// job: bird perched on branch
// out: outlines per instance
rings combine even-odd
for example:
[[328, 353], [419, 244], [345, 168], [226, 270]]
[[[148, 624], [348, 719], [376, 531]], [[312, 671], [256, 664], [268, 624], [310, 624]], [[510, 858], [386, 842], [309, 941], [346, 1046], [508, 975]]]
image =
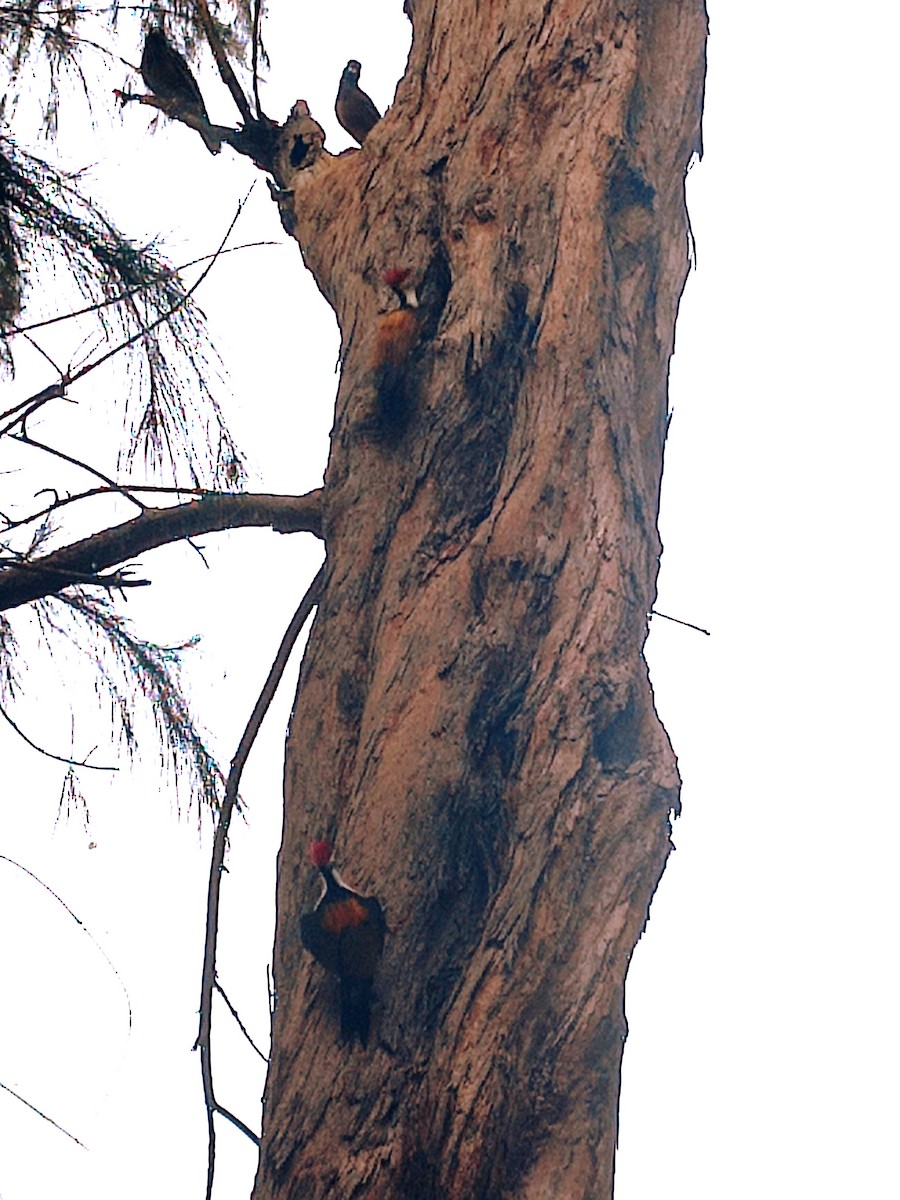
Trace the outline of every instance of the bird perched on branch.
[[362, 146], [374, 125], [381, 119], [381, 115], [370, 97], [358, 87], [361, 65], [358, 60], [350, 60], [342, 73], [335, 104], [335, 112], [340, 125]]
[[171, 108], [173, 115], [190, 117], [202, 124], [198, 131], [209, 151], [216, 155], [221, 148], [221, 142], [212, 131], [200, 89], [186, 61], [169, 43], [162, 29], [158, 27], [149, 31], [146, 37], [140, 67], [140, 72], [145, 85], [156, 98]]
[[410, 400], [407, 385], [407, 375], [413, 351], [419, 339], [419, 324], [418, 301], [415, 290], [408, 283], [410, 269], [392, 268], [384, 272], [383, 279], [398, 299], [400, 306], [382, 316], [379, 322], [373, 358], [373, 373], [378, 405], [378, 416], [382, 423], [402, 429], [408, 415]]
[[370, 1025], [370, 1009], [374, 975], [383, 950], [386, 924], [380, 904], [374, 897], [364, 897], [348, 888], [339, 880], [330, 864], [333, 856], [332, 845], [326, 841], [314, 841], [310, 847], [310, 859], [324, 879], [325, 889], [314, 911], [301, 916], [300, 931], [302, 944], [325, 969], [339, 976], [341, 995], [341, 1033], [350, 1042], [356, 1035], [363, 1046], [367, 1044]]

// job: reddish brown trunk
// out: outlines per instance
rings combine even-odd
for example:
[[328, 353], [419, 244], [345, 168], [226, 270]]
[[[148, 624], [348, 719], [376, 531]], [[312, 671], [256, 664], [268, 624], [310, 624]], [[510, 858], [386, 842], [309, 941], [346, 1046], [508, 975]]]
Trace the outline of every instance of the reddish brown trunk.
[[[344, 362], [324, 498], [329, 577], [303, 667], [288, 749], [275, 966], [278, 991], [257, 1200], [320, 1196], [396, 1200], [611, 1196], [623, 1021], [624, 976], [669, 849], [669, 818], [679, 791], [673, 754], [655, 713], [642, 652], [660, 552], [656, 524], [674, 319], [688, 264], [683, 172], [698, 147], [706, 23], [702, 2], [657, 2], [416, 0], [414, 48], [394, 106], [359, 152], [322, 157], [292, 180], [297, 239], [342, 325]], [[319, 891], [304, 851], [311, 838], [329, 836], [349, 886], [382, 900], [389, 927], [367, 1052], [339, 1044], [334, 985], [300, 948], [297, 922]], [[397, 306], [381, 271], [409, 266], [423, 302], [414, 361], [405, 378], [406, 408], [385, 417], [377, 402], [373, 366], [379, 310]]]

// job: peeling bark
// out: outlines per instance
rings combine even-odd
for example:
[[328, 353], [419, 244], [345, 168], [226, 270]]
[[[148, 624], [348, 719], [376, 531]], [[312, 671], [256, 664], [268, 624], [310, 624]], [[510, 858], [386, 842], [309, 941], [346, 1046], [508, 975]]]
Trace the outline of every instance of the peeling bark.
[[[415, 0], [413, 50], [394, 105], [358, 152], [318, 156], [290, 179], [295, 236], [341, 327], [343, 368], [323, 502], [328, 577], [304, 663], [288, 744], [275, 954], [278, 999], [255, 1200], [326, 1197], [453, 1199], [611, 1196], [628, 963], [670, 848], [670, 815], [679, 802], [675, 758], [655, 712], [642, 651], [661, 552], [656, 526], [675, 314], [689, 264], [683, 174], [699, 146], [706, 20], [702, 2]], [[311, 837], [332, 837], [350, 886], [381, 899], [389, 925], [369, 1051], [349, 1050], [337, 1038], [335, 986], [299, 947], [298, 919], [318, 894], [305, 849]], [[391, 426], [377, 410], [372, 365], [380, 313], [394, 303], [380, 272], [409, 266], [422, 301], [421, 331], [406, 383], [411, 403]]]

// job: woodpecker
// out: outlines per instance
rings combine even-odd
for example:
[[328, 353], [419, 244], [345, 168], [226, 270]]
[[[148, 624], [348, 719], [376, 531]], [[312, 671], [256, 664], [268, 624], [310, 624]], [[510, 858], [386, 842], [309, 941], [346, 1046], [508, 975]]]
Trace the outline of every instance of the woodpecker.
[[364, 897], [348, 888], [340, 881], [330, 864], [333, 856], [332, 845], [326, 841], [313, 841], [309, 850], [311, 862], [320, 871], [325, 883], [325, 889], [315, 909], [300, 918], [301, 943], [325, 969], [339, 976], [341, 995], [341, 1034], [349, 1042], [357, 1035], [363, 1047], [367, 1044], [370, 1025], [370, 1009], [374, 975], [383, 950], [386, 924], [380, 904], [374, 897]]
[[339, 124], [362, 146], [374, 125], [381, 119], [381, 115], [370, 97], [358, 87], [361, 65], [358, 60], [350, 60], [342, 73], [335, 104], [335, 111]]
[[[162, 29], [158, 27], [149, 31], [146, 37], [140, 67], [140, 72], [145, 85], [159, 100], [171, 106], [175, 114], [190, 116], [203, 122], [208, 127], [210, 123], [200, 89], [186, 61], [169, 43]], [[221, 143], [210, 128], [197, 130], [211, 154], [217, 154], [221, 148]]]
[[394, 268], [384, 271], [383, 278], [399, 300], [399, 307], [380, 317], [373, 356], [373, 371], [379, 419], [386, 424], [401, 430], [409, 414], [410, 400], [407, 378], [409, 363], [419, 338], [419, 322], [418, 301], [415, 290], [408, 283], [409, 269]]

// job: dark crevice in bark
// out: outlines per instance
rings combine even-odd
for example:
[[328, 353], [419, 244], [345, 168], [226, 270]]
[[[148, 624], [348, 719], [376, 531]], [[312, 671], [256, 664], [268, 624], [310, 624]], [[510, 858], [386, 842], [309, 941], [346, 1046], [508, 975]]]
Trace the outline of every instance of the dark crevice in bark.
[[420, 1147], [408, 1154], [404, 1163], [402, 1173], [398, 1179], [398, 1200], [448, 1200], [448, 1192], [441, 1185], [439, 1179], [440, 1172], [438, 1159]]
[[507, 290], [507, 318], [493, 340], [491, 349], [482, 362], [476, 362], [474, 345], [470, 344], [461, 383], [438, 399], [439, 410], [455, 418], [437, 442], [424, 473], [434, 491], [435, 525], [420, 548], [427, 560], [439, 556], [443, 546], [466, 537], [485, 520], [493, 507], [507, 454], [522, 384], [528, 365], [535, 328], [527, 313], [528, 292], [524, 285], [514, 284]]
[[427, 879], [423, 883], [420, 903], [412, 917], [407, 940], [426, 949], [420, 958], [421, 980], [412, 980], [403, 1000], [404, 1017], [425, 1045], [436, 1036], [446, 1006], [474, 949], [483, 935], [485, 914], [496, 892], [508, 839], [508, 819], [497, 794], [486, 794], [475, 779], [470, 786], [463, 785], [422, 799], [414, 824], [425, 823], [430, 831], [430, 839], [439, 850]]
[[604, 698], [597, 703], [593, 724], [593, 752], [606, 771], [621, 769], [635, 761], [639, 753], [646, 716], [636, 694], [636, 687], [632, 683], [624, 706], [610, 713], [608, 700]]

